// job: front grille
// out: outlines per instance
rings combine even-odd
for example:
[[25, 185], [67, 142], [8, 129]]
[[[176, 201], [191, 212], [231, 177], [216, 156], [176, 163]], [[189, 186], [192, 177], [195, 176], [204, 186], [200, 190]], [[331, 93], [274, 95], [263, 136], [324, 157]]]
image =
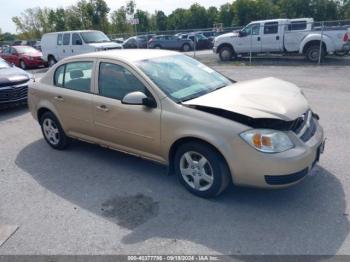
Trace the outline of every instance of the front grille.
[[308, 168], [307, 168], [295, 173], [286, 175], [270, 176], [265, 176], [265, 180], [267, 184], [272, 185], [284, 185], [292, 183], [297, 181], [301, 179], [307, 175], [308, 173]]
[[293, 130], [303, 142], [306, 142], [311, 139], [310, 138], [314, 136], [317, 130], [317, 125], [316, 121], [317, 121], [314, 117], [314, 116], [311, 110], [309, 110], [304, 114], [302, 118], [303, 120], [298, 126], [297, 128]]
[[0, 103], [8, 102], [12, 102], [21, 100], [27, 98], [28, 86], [26, 85], [23, 86], [15, 87], [4, 88], [0, 88]]

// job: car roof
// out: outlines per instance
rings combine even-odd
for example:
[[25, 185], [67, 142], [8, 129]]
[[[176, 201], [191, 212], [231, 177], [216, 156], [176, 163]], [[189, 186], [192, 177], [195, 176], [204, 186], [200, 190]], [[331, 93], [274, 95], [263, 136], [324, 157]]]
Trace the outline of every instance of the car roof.
[[144, 49], [119, 49], [115, 50], [111, 50], [88, 53], [71, 57], [66, 60], [68, 60], [77, 58], [82, 59], [86, 58], [91, 59], [97, 58], [100, 59], [112, 59], [119, 60], [127, 62], [135, 62], [143, 60], [156, 58], [174, 55], [179, 55], [180, 53], [173, 51], [164, 50]]
[[73, 33], [88, 32], [102, 32], [98, 30], [72, 30], [70, 31], [64, 31], [52, 32], [44, 34], [44, 35], [48, 35], [62, 33]]

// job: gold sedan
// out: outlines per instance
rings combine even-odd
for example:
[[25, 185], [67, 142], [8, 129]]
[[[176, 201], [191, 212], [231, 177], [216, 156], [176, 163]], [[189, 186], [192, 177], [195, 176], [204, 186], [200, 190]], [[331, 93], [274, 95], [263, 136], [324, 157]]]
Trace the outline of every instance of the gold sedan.
[[29, 89], [29, 107], [34, 118], [40, 123], [44, 137], [50, 146], [56, 149], [64, 149], [72, 138], [94, 143], [117, 150], [169, 165], [169, 172], [176, 173], [184, 186], [191, 192], [202, 197], [214, 197], [224, 191], [230, 184], [269, 188], [278, 188], [293, 185], [305, 177], [319, 159], [324, 147], [324, 137], [323, 130], [318, 123], [318, 115], [312, 111], [300, 89], [293, 84], [274, 78], [237, 82], [231, 80], [203, 64], [187, 56], [175, 52], [159, 50], [116, 50], [81, 55], [64, 59], [50, 69], [42, 79], [33, 83]]

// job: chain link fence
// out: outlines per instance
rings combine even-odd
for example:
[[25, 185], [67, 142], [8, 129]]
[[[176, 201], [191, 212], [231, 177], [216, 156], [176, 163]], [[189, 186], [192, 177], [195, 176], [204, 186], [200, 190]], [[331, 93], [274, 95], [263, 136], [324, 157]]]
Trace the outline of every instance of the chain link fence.
[[[277, 63], [284, 58], [286, 63], [297, 61], [301, 61], [300, 58], [304, 61], [309, 61], [315, 64], [329, 63], [350, 65], [350, 58], [349, 54], [350, 44], [350, 20], [324, 21], [319, 21], [315, 22], [311, 19], [299, 18], [301, 19], [282, 20], [273, 20], [256, 23], [252, 23], [245, 27], [226, 27], [216, 31], [212, 28], [206, 28], [149, 32], [126, 33], [109, 35], [110, 39], [115, 39], [122, 38], [123, 40], [134, 36], [161, 35], [192, 34], [196, 32], [212, 34], [211, 41], [216, 36], [226, 33], [233, 32], [237, 32], [233, 40], [228, 37], [228, 41], [234, 44], [234, 49], [232, 53], [232, 59], [242, 60], [250, 64], [270, 61], [270, 63]], [[186, 53], [191, 56], [196, 57], [203, 55], [216, 57], [211, 51], [200, 52], [199, 51], [196, 37], [191, 52]]]

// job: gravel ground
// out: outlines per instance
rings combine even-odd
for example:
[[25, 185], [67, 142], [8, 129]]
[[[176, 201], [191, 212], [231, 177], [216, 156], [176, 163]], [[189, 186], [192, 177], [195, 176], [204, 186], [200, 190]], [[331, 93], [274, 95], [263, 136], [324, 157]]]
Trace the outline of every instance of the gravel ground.
[[350, 186], [349, 179], [350, 95], [350, 67], [344, 66], [238, 66], [234, 63], [218, 64], [212, 59], [209, 63], [219, 71], [238, 81], [271, 76], [297, 83], [304, 91], [312, 107], [320, 116], [327, 138], [326, 150], [312, 174], [299, 184], [289, 189], [273, 191], [243, 188], [232, 188], [218, 199], [204, 200], [187, 193], [174, 176], [167, 176], [165, 167], [127, 155], [81, 142], [75, 142], [64, 152], [52, 150], [43, 140], [39, 127], [24, 107], [0, 111], [0, 225], [19, 225], [18, 229], [0, 248], [0, 254], [232, 254], [322, 254], [327, 255], [350, 254], [349, 220]]

